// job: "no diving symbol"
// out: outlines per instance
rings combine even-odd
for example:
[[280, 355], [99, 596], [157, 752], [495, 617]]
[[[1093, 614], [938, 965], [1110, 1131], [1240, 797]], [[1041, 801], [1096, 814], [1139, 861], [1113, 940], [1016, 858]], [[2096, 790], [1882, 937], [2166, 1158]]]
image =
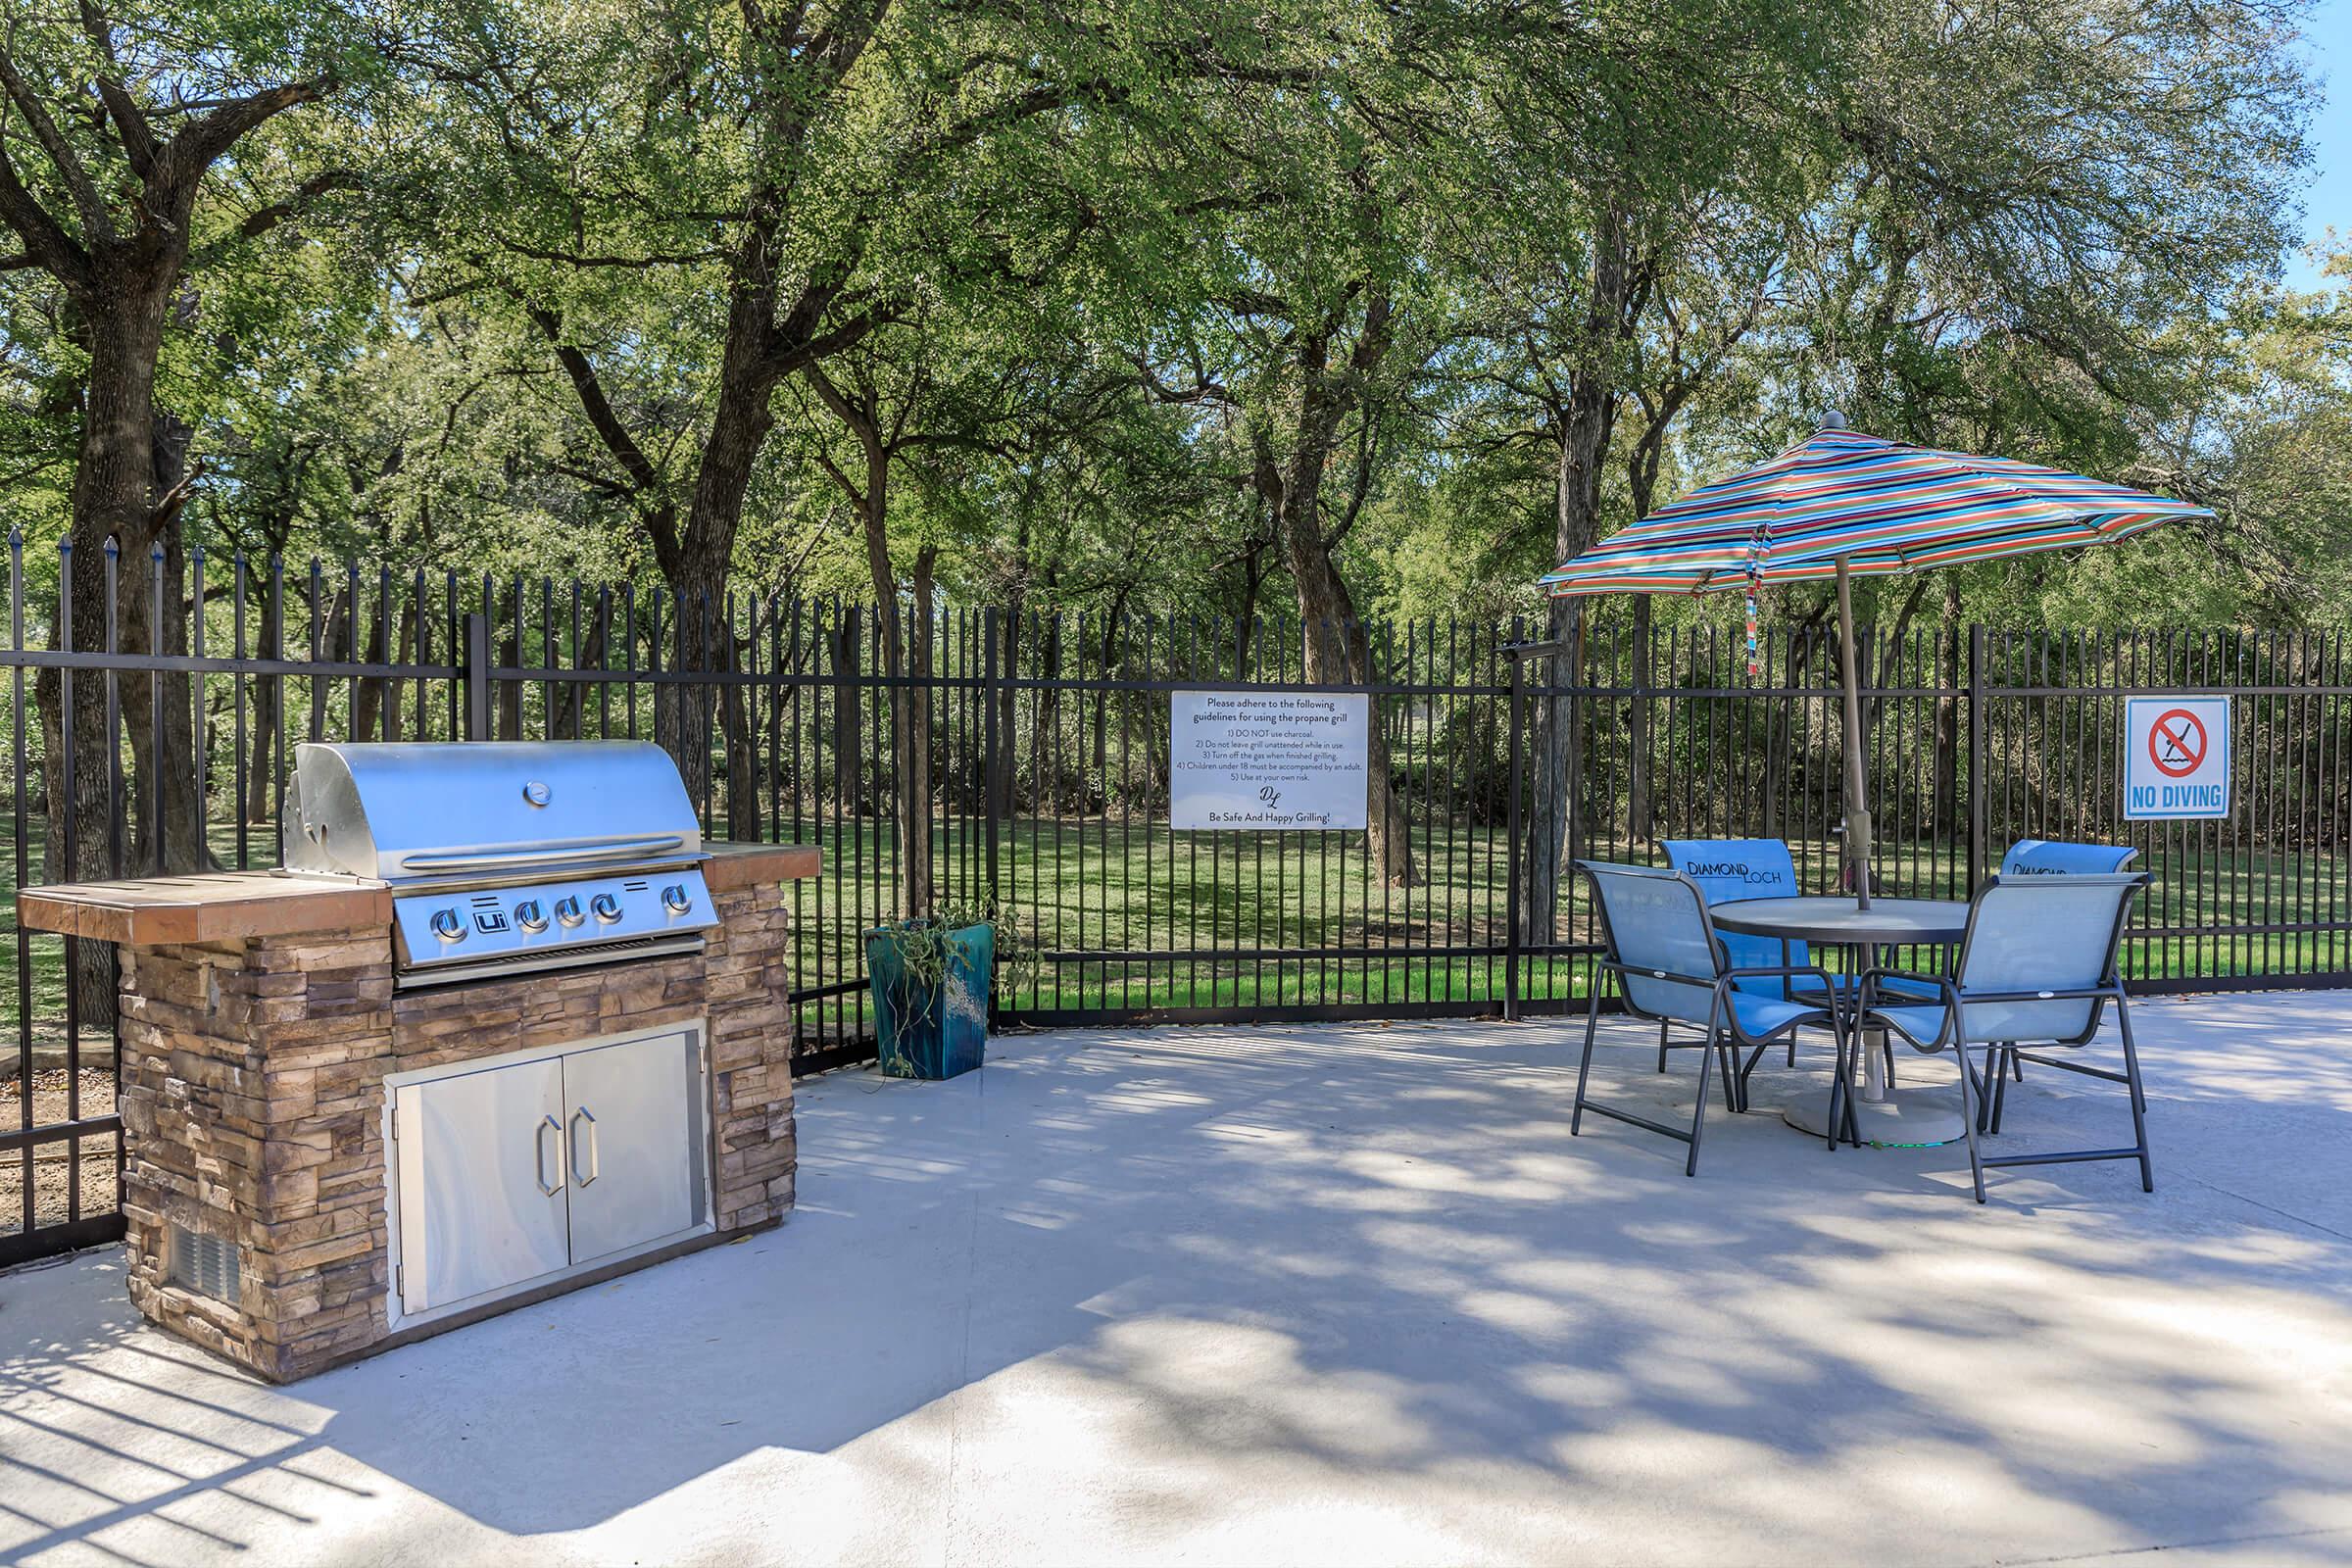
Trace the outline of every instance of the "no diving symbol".
[[2157, 769], [2170, 777], [2182, 778], [2195, 772], [2206, 757], [2210, 742], [2204, 723], [2196, 714], [2185, 709], [2175, 708], [2160, 714], [2149, 730], [2148, 743], [2150, 758]]

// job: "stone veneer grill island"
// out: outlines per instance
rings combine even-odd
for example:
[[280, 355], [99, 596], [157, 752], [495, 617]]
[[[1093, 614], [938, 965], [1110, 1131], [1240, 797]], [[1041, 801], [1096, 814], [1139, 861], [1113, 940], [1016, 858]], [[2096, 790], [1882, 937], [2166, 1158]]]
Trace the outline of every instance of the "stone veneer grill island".
[[[23, 926], [121, 944], [124, 1200], [131, 1300], [151, 1319], [274, 1382], [290, 1381], [368, 1353], [777, 1223], [793, 1204], [794, 1162], [788, 910], [779, 884], [818, 870], [813, 848], [710, 846], [700, 852], [714, 916], [701, 951], [414, 990], [396, 989], [392, 890], [383, 884], [239, 873], [29, 889], [18, 898]], [[427, 1069], [498, 1063], [536, 1052], [671, 1027], [706, 1029], [698, 1123], [709, 1136], [696, 1232], [661, 1247], [521, 1282], [509, 1294], [442, 1313], [398, 1315], [394, 1182], [387, 1167], [387, 1078]]]

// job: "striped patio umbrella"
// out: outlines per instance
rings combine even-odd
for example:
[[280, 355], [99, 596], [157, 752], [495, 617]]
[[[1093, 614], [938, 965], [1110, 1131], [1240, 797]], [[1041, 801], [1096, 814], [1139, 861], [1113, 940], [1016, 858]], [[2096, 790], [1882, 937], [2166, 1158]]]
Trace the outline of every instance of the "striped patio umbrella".
[[2210, 510], [2061, 470], [2008, 460], [1916, 447], [1847, 429], [1834, 411], [1817, 434], [1766, 463], [1689, 493], [1580, 555], [1541, 580], [1550, 595], [1743, 591], [1747, 596], [1747, 644], [1752, 674], [1756, 648], [1756, 594], [1765, 584], [1835, 577], [1838, 582], [1846, 761], [1846, 845], [1859, 905], [1869, 906], [1870, 821], [1864, 790], [1849, 578], [2115, 541], [2168, 521], [2214, 516]]

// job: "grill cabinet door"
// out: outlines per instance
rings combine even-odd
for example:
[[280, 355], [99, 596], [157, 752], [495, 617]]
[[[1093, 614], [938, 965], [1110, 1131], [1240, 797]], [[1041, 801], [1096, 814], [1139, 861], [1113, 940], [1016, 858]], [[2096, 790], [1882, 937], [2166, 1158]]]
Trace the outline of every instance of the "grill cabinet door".
[[586, 1263], [640, 1245], [692, 1230], [703, 1219], [703, 1134], [696, 1034], [683, 1032], [568, 1054], [564, 1059], [565, 1125], [569, 1140], [570, 1255], [573, 1263]]
[[445, 1306], [564, 1269], [567, 1263], [567, 1172], [563, 1126], [563, 1064], [550, 1058], [402, 1086], [396, 1092], [400, 1233], [400, 1299], [406, 1314]]

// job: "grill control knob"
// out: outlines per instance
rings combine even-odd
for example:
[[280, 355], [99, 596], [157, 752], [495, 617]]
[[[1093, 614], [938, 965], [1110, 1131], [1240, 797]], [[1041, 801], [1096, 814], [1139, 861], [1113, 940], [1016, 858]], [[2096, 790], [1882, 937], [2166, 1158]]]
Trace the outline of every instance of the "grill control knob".
[[457, 910], [451, 907], [445, 907], [434, 912], [429, 919], [429, 927], [435, 936], [444, 942], [452, 943], [464, 940], [467, 929]]
[[545, 910], [540, 902], [534, 899], [523, 901], [515, 906], [514, 915], [516, 923], [526, 932], [537, 933], [547, 930], [548, 920]]
[[582, 923], [583, 915], [580, 904], [576, 897], [566, 896], [557, 902], [554, 907], [555, 916], [564, 927], [576, 927]]
[[662, 901], [665, 908], [674, 914], [684, 914], [692, 908], [691, 895], [683, 884], [670, 884], [662, 889]]
[[621, 911], [618, 901], [609, 893], [595, 895], [591, 902], [591, 908], [600, 922], [611, 923], [620, 919]]

